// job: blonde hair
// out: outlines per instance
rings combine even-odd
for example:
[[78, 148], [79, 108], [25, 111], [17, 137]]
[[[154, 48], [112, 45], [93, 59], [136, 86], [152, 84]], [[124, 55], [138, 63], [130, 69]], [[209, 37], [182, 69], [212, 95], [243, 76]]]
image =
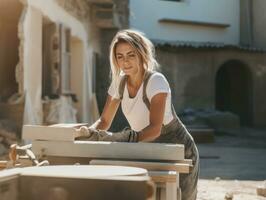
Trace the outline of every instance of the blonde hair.
[[116, 59], [116, 53], [115, 55], [117, 44], [125, 42], [129, 44], [135, 49], [137, 53], [140, 57], [144, 67], [145, 71], [153, 71], [159, 67], [159, 66], [155, 58], [155, 51], [154, 46], [151, 41], [147, 38], [145, 37], [144, 33], [134, 30], [126, 29], [128, 30], [122, 30], [118, 32], [117, 33], [114, 37], [111, 43], [110, 48], [110, 53], [109, 57], [111, 68], [111, 73], [112, 81], [118, 82], [121, 72]]

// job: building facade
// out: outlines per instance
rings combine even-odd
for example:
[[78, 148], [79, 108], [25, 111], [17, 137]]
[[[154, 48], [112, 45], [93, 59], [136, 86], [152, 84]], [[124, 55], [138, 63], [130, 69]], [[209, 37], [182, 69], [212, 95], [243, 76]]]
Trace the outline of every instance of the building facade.
[[[248, 0], [244, 1], [234, 0], [215, 1], [199, 0], [149, 0], [145, 1], [137, 0], [133, 0], [129, 2], [130, 10], [129, 27], [142, 31], [153, 41], [156, 46], [157, 56], [158, 60], [161, 65], [161, 69], [168, 79], [172, 89], [173, 102], [177, 111], [180, 113], [187, 108], [198, 109], [213, 109], [223, 111], [229, 111], [239, 116], [241, 124], [245, 126], [266, 126], [266, 94], [263, 92], [266, 85], [266, 61], [265, 46], [266, 38], [264, 21], [265, 15], [262, 10], [266, 7], [265, 1], [256, 1]], [[152, 14], [147, 15], [147, 10], [152, 10]]]
[[23, 124], [41, 124], [86, 122], [93, 123], [98, 116], [98, 111], [96, 97], [96, 71], [99, 66], [99, 59], [106, 51], [103, 38], [128, 23], [127, 16], [123, 11], [124, 7], [124, 3], [118, 4], [112, 0], [4, 0], [0, 2], [0, 26], [1, 30], [0, 41], [0, 119], [7, 119], [15, 122], [20, 130]]

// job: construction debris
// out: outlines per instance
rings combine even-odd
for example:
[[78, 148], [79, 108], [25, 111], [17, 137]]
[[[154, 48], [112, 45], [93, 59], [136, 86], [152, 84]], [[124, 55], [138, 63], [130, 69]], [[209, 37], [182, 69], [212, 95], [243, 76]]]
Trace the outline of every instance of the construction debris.
[[227, 200], [233, 200], [233, 193], [231, 192], [227, 192], [224, 199]]
[[258, 196], [261, 196], [266, 197], [266, 181], [264, 181], [264, 184], [257, 187], [256, 191]]
[[39, 162], [34, 154], [31, 150], [32, 145], [31, 144], [23, 146], [20, 146], [16, 144], [12, 144], [10, 147], [8, 157], [9, 155], [9, 160], [0, 161], [0, 170], [3, 169], [8, 169], [18, 167], [38, 166], [45, 166], [49, 165], [49, 162], [46, 160]]

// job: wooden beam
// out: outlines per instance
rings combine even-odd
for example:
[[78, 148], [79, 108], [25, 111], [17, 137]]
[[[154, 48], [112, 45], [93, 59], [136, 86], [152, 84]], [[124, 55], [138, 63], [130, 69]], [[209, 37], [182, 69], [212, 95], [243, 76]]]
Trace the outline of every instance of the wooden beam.
[[23, 128], [22, 133], [22, 137], [23, 139], [36, 140], [43, 140], [62, 141], [74, 141], [75, 137], [75, 128], [77, 128], [83, 125], [86, 125], [86, 123], [82, 123], [84, 124], [57, 124], [49, 126], [33, 125], [24, 125]]
[[175, 163], [157, 162], [149, 162], [131, 161], [112, 160], [92, 160], [91, 159], [90, 164], [95, 165], [106, 165], [125, 166], [138, 167], [143, 168], [150, 171], [175, 171], [179, 173], [189, 173], [190, 166], [189, 164], [179, 163]]
[[152, 160], [171, 161], [184, 160], [184, 145], [180, 144], [149, 143], [134, 143], [112, 142], [104, 142], [82, 141], [69, 142], [47, 141], [36, 141], [38, 140], [32, 142], [32, 149], [35, 155], [39, 156], [44, 155], [51, 156], [74, 157], [98, 158], [109, 159], [119, 159], [142, 160]]
[[159, 23], [172, 23], [176, 24], [193, 25], [202, 26], [218, 28], [226, 28], [230, 27], [230, 24], [222, 23], [205, 22], [192, 20], [175, 19], [167, 18], [161, 18], [163, 19], [158, 19]]
[[148, 171], [148, 173], [152, 180], [153, 181], [157, 183], [175, 182], [177, 181], [177, 179], [178, 173], [175, 171]]

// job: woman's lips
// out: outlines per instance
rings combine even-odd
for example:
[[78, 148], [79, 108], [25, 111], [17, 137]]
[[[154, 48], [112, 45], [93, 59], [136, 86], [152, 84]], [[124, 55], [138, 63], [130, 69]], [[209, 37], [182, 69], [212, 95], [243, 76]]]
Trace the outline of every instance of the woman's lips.
[[131, 66], [129, 67], [124, 67], [124, 70], [128, 70], [132, 68]]

